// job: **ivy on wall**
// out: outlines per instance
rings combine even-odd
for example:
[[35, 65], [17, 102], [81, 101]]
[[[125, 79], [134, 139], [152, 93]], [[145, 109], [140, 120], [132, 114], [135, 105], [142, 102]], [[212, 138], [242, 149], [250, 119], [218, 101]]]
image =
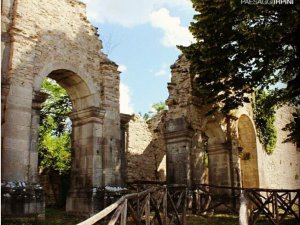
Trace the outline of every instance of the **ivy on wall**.
[[256, 91], [256, 95], [254, 103], [253, 102], [254, 118], [255, 122], [258, 136], [261, 142], [262, 143], [267, 154], [271, 154], [274, 150], [276, 145], [277, 139], [277, 131], [275, 125], [274, 127], [275, 117], [275, 106], [271, 105], [269, 100], [270, 96], [267, 91], [258, 90], [260, 91]]

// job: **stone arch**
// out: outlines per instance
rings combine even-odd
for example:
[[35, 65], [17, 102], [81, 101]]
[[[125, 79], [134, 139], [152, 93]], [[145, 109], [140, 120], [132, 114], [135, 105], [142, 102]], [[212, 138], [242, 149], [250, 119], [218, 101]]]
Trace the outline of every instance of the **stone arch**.
[[[67, 213], [75, 213], [84, 214], [96, 210], [92, 207], [97, 207], [92, 204], [93, 200], [92, 193], [94, 187], [100, 187], [104, 185], [103, 176], [103, 165], [102, 160], [103, 154], [103, 123], [105, 111], [100, 108], [100, 88], [93, 84], [92, 79], [71, 65], [58, 64], [48, 64], [36, 78], [33, 86], [35, 95], [38, 96], [42, 95], [40, 90], [43, 79], [48, 77], [54, 80], [66, 90], [72, 103], [73, 109], [69, 116], [72, 122], [72, 135], [71, 139], [72, 143], [71, 181], [69, 194], [67, 200], [66, 207]], [[32, 141], [31, 152], [36, 152], [36, 145], [38, 136], [37, 134], [39, 123], [39, 112], [42, 107], [35, 107], [32, 115], [36, 116], [32, 123], [32, 137], [36, 137]], [[32, 103], [35, 104], [35, 98]], [[36, 158], [32, 160], [38, 160]]]
[[[99, 93], [101, 92], [100, 87], [96, 86], [92, 78], [87, 76], [86, 73], [79, 68], [75, 65], [66, 63], [52, 62], [43, 67], [43, 68], [35, 78], [34, 81], [33, 88], [35, 92], [39, 92], [41, 88], [43, 80], [47, 77], [49, 77], [57, 81], [62, 87], [66, 89], [71, 99], [74, 109], [79, 110], [89, 107], [99, 107], [100, 103], [100, 97]], [[78, 105], [83, 104], [83, 107]]]
[[256, 134], [254, 126], [252, 120], [246, 114], [242, 114], [238, 120], [238, 143], [241, 153], [241, 181], [243, 187], [250, 187], [255, 188], [259, 187], [259, 177], [258, 168], [257, 153]]

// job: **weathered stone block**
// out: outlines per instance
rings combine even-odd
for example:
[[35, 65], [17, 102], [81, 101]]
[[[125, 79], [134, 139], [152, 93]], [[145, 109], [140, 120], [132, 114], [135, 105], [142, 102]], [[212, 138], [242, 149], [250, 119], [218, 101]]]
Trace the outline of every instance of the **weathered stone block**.
[[43, 190], [41, 186], [37, 184], [31, 184], [23, 182], [1, 182], [1, 212], [2, 216], [6, 217], [19, 218], [30, 217], [43, 218], [45, 213], [44, 210], [44, 199]]

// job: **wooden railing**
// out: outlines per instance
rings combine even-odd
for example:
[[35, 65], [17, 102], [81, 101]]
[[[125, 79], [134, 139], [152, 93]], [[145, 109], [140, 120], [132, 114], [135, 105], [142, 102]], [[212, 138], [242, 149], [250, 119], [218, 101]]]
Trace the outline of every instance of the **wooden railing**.
[[[193, 203], [193, 212], [200, 214], [204, 214], [208, 212], [227, 209], [234, 213], [238, 213], [241, 203], [241, 193], [243, 193], [243, 199], [244, 197], [249, 212], [250, 212], [248, 216], [250, 224], [254, 224], [260, 216], [265, 216], [273, 225], [280, 225], [288, 216], [293, 217], [300, 223], [300, 189], [273, 189], [251, 188], [228, 187], [202, 184], [197, 186], [193, 191], [194, 192]], [[220, 189], [228, 193], [220, 195]]]
[[[274, 225], [280, 225], [289, 216], [295, 218], [296, 221], [300, 222], [300, 189], [293, 190], [283, 189], [242, 188], [210, 185], [203, 184], [188, 190], [186, 186], [182, 185], [163, 185], [163, 182], [143, 181], [139, 181], [128, 185], [138, 193], [124, 195], [117, 201], [90, 218], [78, 224], [81, 225], [90, 225], [100, 221], [109, 225], [113, 225], [117, 223], [121, 225], [126, 225], [130, 219], [130, 224], [141, 225], [141, 224], [150, 225], [186, 225], [186, 214], [188, 210], [195, 214], [202, 214], [221, 211], [225, 212], [238, 213], [240, 208], [241, 204], [246, 204], [247, 210], [250, 213], [246, 215], [250, 225], [254, 224], [260, 216], [264, 216]], [[243, 198], [245, 202], [241, 202], [241, 193], [243, 193]]]
[[300, 224], [300, 190], [288, 190], [252, 189], [245, 190], [245, 195], [252, 204], [250, 209], [251, 209], [250, 219], [250, 223], [254, 224], [257, 219], [260, 215], [265, 215], [272, 224], [277, 225], [282, 224], [283, 220], [287, 218], [287, 216], [293, 216]]
[[109, 225], [115, 225], [118, 221], [120, 225], [126, 225], [130, 217], [133, 223], [137, 225], [145, 224], [146, 225], [154, 224], [165, 225], [185, 225], [186, 223], [185, 217], [186, 211], [187, 188], [184, 186], [177, 186], [169, 187], [165, 186], [152, 187], [144, 191], [136, 193], [124, 195], [118, 200], [98, 213], [77, 225], [89, 225], [94, 224], [100, 221], [105, 222]]

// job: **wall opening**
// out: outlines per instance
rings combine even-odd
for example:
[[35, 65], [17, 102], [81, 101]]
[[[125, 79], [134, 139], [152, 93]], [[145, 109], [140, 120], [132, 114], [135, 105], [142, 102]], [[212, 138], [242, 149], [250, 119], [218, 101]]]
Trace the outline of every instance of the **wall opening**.
[[[100, 144], [103, 136], [102, 131], [104, 112], [100, 110], [98, 99], [83, 79], [75, 73], [69, 70], [59, 69], [51, 72], [44, 81], [44, 85], [48, 85], [52, 91], [57, 92], [57, 96], [50, 98], [41, 105], [44, 107], [36, 108], [37, 121], [32, 127], [34, 133], [38, 130], [40, 131], [40, 139], [38, 148], [43, 148], [46, 144], [50, 145], [47, 156], [41, 149], [39, 153], [39, 165], [40, 173], [46, 175], [46, 181], [47, 185], [44, 189], [51, 196], [45, 204], [65, 207], [67, 211], [78, 211], [77, 207], [81, 207], [81, 211], [90, 211], [90, 205], [75, 204], [74, 202], [79, 201], [77, 192], [82, 192], [82, 190], [90, 190], [94, 187], [98, 187], [102, 185], [102, 150]], [[39, 127], [39, 121], [45, 122], [41, 116], [47, 117], [46, 125], [51, 130], [46, 133], [43, 124]], [[89, 192], [85, 191], [86, 197], [91, 202]], [[51, 107], [47, 109], [48, 113], [45, 113], [45, 107], [50, 104]], [[39, 93], [43, 93], [43, 87]], [[59, 101], [54, 103], [54, 99]], [[85, 198], [83, 201], [88, 202]], [[32, 145], [32, 149], [36, 148]], [[45, 134], [41, 133], [43, 130]]]
[[42, 104], [40, 114], [38, 153], [39, 179], [44, 189], [45, 197], [45, 203], [46, 207], [65, 207], [67, 195], [69, 188], [71, 164], [71, 141], [72, 123], [68, 115], [72, 110], [72, 105], [69, 97], [65, 89], [62, 88], [56, 81], [46, 77], [43, 82], [41, 91], [47, 95], [46, 101]]
[[253, 124], [249, 117], [243, 114], [238, 121], [239, 147], [241, 158], [241, 173], [242, 187], [249, 188], [258, 188], [259, 186], [258, 164], [257, 163], [257, 154], [256, 135]]

